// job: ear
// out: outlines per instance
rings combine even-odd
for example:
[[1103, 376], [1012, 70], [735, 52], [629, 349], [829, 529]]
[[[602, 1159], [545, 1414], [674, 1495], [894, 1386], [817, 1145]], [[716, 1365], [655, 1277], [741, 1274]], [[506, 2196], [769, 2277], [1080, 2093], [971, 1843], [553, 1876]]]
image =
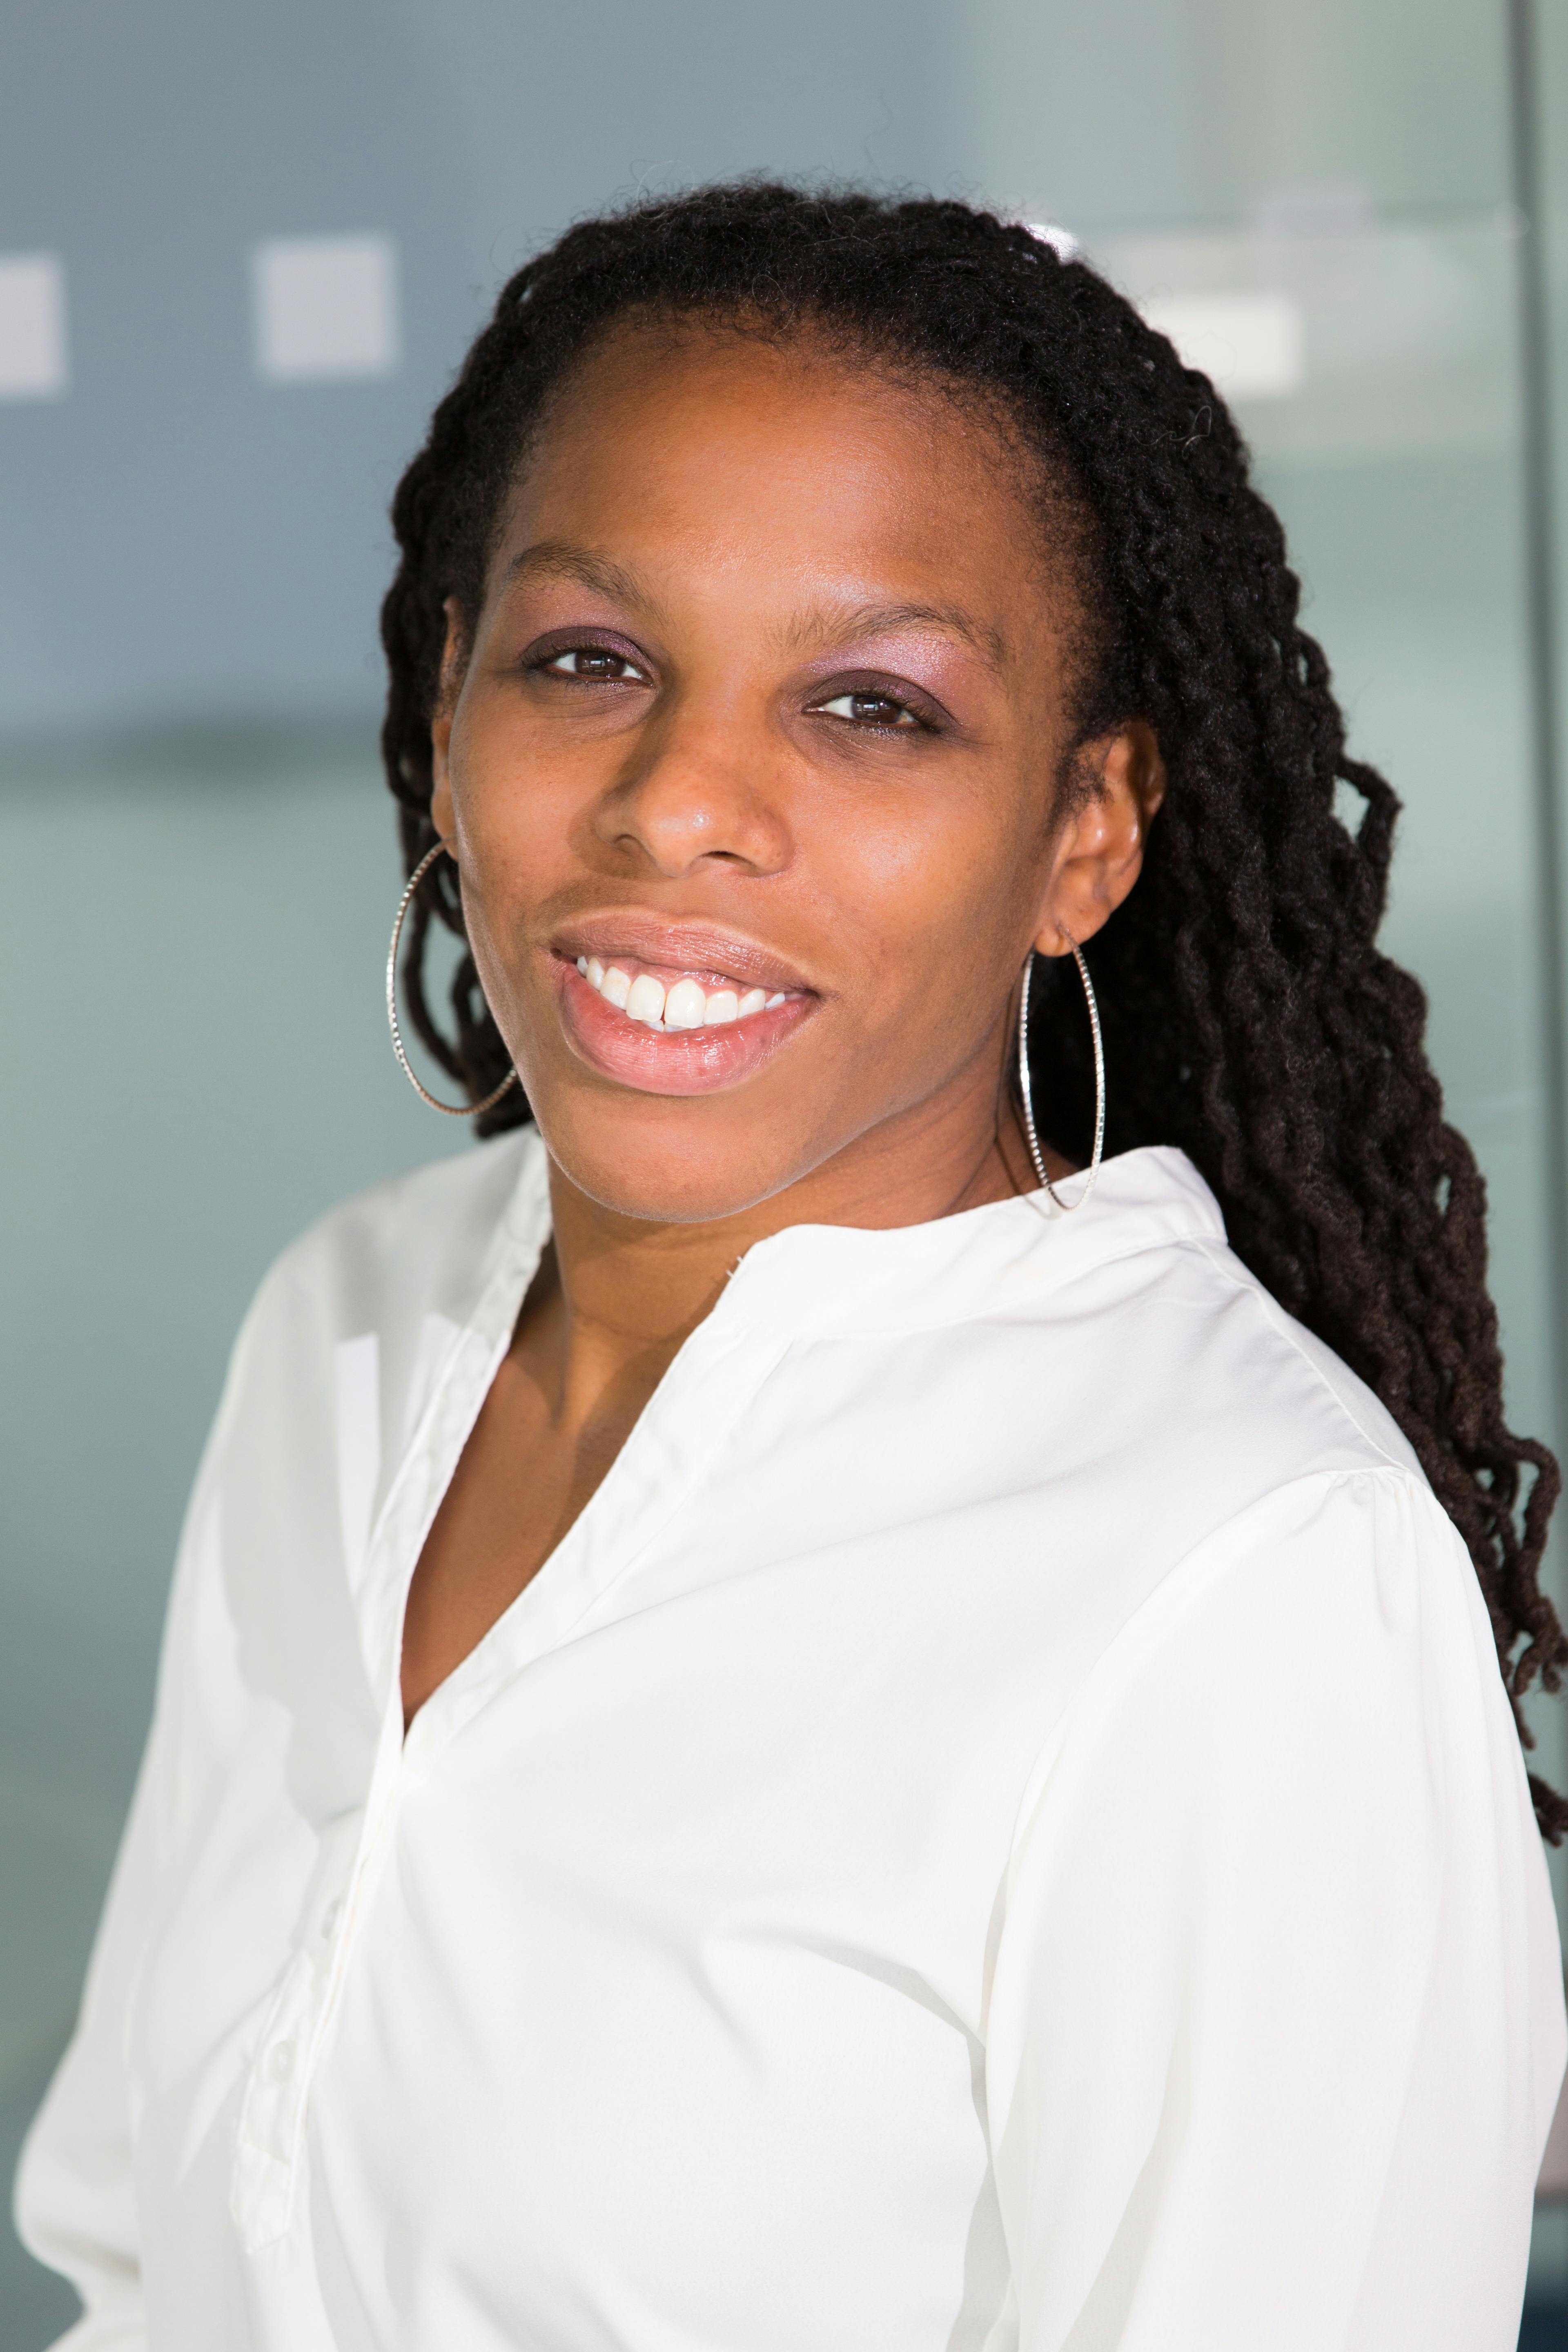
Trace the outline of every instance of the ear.
[[1165, 770], [1152, 730], [1142, 720], [1133, 720], [1116, 732], [1083, 747], [1075, 768], [1078, 800], [1062, 828], [1035, 943], [1041, 954], [1059, 957], [1095, 934], [1126, 898], [1141, 873], [1148, 831], [1165, 794]]
[[452, 727], [468, 655], [468, 632], [456, 597], [447, 598], [445, 605], [447, 626], [435, 706], [431, 721], [433, 789], [431, 807], [432, 823], [449, 850], [455, 851], [455, 826], [449, 761]]

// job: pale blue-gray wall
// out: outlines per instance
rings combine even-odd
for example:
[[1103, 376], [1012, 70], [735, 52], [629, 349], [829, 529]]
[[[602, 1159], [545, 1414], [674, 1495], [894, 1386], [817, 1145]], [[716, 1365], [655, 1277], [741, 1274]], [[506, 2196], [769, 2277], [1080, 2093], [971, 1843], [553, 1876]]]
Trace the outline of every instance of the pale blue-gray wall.
[[[727, 0], [561, 10], [519, 0], [338, 0], [331, 6], [5, 0], [0, 9], [0, 252], [54, 251], [68, 271], [72, 386], [63, 400], [0, 403], [0, 2162], [64, 2034], [146, 1716], [160, 1612], [183, 1499], [236, 1322], [265, 1262], [305, 1221], [350, 1190], [461, 1142], [402, 1086], [387, 1052], [378, 992], [397, 865], [374, 756], [376, 603], [389, 563], [385, 501], [428, 411], [504, 274], [574, 215], [631, 193], [743, 170], [831, 173], [984, 196], [1070, 226], [1137, 297], [1206, 285], [1287, 284], [1306, 307], [1310, 365], [1301, 393], [1244, 409], [1351, 709], [1355, 747], [1387, 768], [1410, 808], [1389, 939], [1429, 984], [1437, 1062], [1494, 1185], [1497, 1272], [1517, 1414], [1553, 1427], [1550, 1068], [1525, 524], [1527, 499], [1508, 11], [1492, 0]], [[343, 231], [388, 233], [401, 251], [405, 363], [384, 383], [264, 385], [251, 366], [247, 252], [260, 238]], [[0, 2352], [32, 2352], [69, 2304], [12, 2248], [0, 2253]], [[1568, 31], [1550, 15], [1551, 65], [1568, 94]]]

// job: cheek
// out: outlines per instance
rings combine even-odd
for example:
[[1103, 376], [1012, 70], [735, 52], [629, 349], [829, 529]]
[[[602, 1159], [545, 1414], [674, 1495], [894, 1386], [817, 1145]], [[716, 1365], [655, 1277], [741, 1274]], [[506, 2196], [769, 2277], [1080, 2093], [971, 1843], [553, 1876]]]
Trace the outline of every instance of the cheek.
[[922, 806], [912, 796], [826, 832], [818, 864], [840, 913], [865, 942], [865, 955], [881, 984], [883, 1002], [906, 1020], [922, 1007], [945, 1026], [986, 1027], [1005, 996], [1026, 948], [1032, 905], [1039, 886], [1030, 859], [1018, 852], [1023, 825], [984, 793], [931, 795]]
[[480, 722], [454, 730], [450, 762], [453, 811], [472, 935], [479, 930], [500, 941], [527, 931], [530, 912], [579, 866], [582, 835], [589, 822], [595, 786], [565, 760], [549, 757], [534, 743], [518, 738], [519, 730], [486, 727]]

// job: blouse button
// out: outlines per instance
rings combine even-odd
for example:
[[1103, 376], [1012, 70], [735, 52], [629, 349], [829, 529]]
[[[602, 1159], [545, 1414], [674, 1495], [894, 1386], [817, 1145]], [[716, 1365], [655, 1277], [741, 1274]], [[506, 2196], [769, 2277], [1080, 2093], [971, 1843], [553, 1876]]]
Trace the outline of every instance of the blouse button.
[[321, 1919], [320, 1931], [322, 1941], [330, 1940], [334, 1931], [342, 1911], [341, 1898], [334, 1898], [328, 1906]]
[[269, 2074], [274, 2080], [280, 2082], [287, 2078], [291, 2067], [293, 2056], [293, 2043], [287, 2040], [276, 2045], [269, 2056], [268, 2063]]

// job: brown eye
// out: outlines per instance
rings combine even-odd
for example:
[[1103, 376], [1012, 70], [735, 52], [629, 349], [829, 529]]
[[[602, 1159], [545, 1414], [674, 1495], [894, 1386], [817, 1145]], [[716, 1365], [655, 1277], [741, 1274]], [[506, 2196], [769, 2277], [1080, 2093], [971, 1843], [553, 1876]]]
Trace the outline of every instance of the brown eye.
[[566, 648], [538, 666], [545, 674], [585, 679], [599, 682], [619, 682], [625, 679], [640, 677], [641, 674], [627, 658], [611, 650], [593, 647]]
[[918, 729], [923, 724], [912, 709], [889, 696], [862, 690], [845, 693], [816, 707], [820, 713], [860, 725], [882, 728]]

